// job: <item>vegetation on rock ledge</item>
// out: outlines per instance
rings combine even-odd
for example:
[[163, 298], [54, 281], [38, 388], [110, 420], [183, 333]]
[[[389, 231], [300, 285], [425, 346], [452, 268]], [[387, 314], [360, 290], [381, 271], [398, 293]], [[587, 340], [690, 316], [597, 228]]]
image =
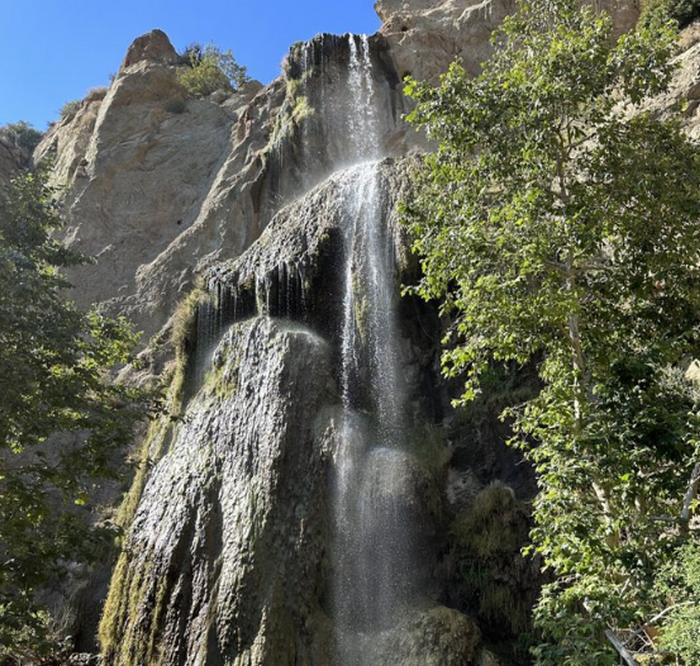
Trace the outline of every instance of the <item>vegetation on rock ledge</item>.
[[230, 50], [224, 51], [211, 44], [204, 46], [193, 44], [187, 48], [182, 56], [184, 64], [178, 71], [178, 80], [192, 97], [204, 97], [218, 90], [233, 92], [237, 90], [249, 80], [246, 67], [238, 63]]

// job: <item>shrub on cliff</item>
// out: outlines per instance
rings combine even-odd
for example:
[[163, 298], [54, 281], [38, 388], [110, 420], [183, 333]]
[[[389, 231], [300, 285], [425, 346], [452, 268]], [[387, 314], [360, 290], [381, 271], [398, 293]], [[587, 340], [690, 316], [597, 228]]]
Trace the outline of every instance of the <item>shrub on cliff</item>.
[[203, 47], [198, 44], [193, 44], [186, 49], [182, 56], [183, 64], [178, 71], [178, 79], [189, 94], [195, 97], [204, 97], [218, 90], [234, 91], [249, 80], [247, 74], [246, 68], [238, 63], [230, 50], [224, 51], [211, 44]]
[[517, 432], [511, 443], [523, 450], [537, 472], [540, 492], [535, 501], [532, 549], [540, 554], [554, 581], [544, 587], [534, 617], [542, 637], [534, 652], [538, 665], [609, 666], [636, 650], [659, 651], [666, 606], [675, 602], [659, 594], [655, 579], [684, 542], [700, 539], [692, 529], [700, 464], [700, 395], [683, 370], [700, 349], [700, 152], [674, 119], [660, 118], [639, 108], [646, 97], [667, 89], [673, 69], [674, 26], [661, 11], [651, 12], [635, 31], [614, 40], [611, 17], [573, 0], [523, 0], [494, 36], [495, 53], [475, 79], [454, 63], [436, 88], [410, 81], [407, 91], [418, 103], [409, 120], [425, 129], [438, 148], [417, 175], [416, 194], [404, 206], [425, 275], [417, 291], [426, 299], [441, 298], [443, 315], [451, 320], [442, 364], [446, 375], [467, 377], [462, 401], [474, 400], [483, 375], [494, 363], [534, 364], [543, 385], [538, 395], [508, 413]]
[[18, 145], [31, 154], [41, 140], [43, 135], [31, 125], [23, 120], [6, 126], [10, 131], [14, 133], [17, 138]]
[[677, 22], [680, 29], [685, 27], [700, 17], [700, 0], [646, 0], [642, 5], [641, 22], [645, 21], [656, 12], [660, 10], [668, 14], [671, 18]]
[[72, 100], [65, 103], [62, 107], [60, 111], [60, 118], [63, 120], [68, 120], [74, 117], [80, 108], [81, 108], [82, 102], [81, 100]]

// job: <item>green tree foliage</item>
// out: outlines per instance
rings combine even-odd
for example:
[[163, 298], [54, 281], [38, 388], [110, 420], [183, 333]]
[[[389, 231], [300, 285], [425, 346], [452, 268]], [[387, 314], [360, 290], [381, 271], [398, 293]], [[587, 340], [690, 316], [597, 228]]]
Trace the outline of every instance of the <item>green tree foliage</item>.
[[682, 659], [685, 664], [700, 664], [700, 543], [696, 540], [689, 543], [678, 551], [677, 558], [667, 564], [659, 577], [659, 590], [668, 605], [665, 610], [667, 616], [661, 640], [662, 646]]
[[681, 513], [698, 450], [698, 397], [682, 369], [698, 350], [700, 288], [700, 156], [677, 123], [640, 111], [639, 102], [669, 85], [675, 30], [660, 12], [649, 14], [636, 30], [615, 41], [610, 17], [568, 0], [523, 1], [494, 37], [495, 53], [475, 79], [454, 63], [436, 88], [410, 80], [406, 90], [418, 103], [409, 118], [438, 145], [417, 174], [415, 195], [403, 206], [425, 274], [417, 290], [425, 299], [441, 299], [443, 314], [452, 318], [442, 362], [447, 376], [465, 375], [464, 403], [478, 395], [481, 375], [494, 363], [536, 364], [543, 386], [537, 397], [509, 410], [516, 434], [511, 444], [521, 448], [538, 473], [540, 491], [534, 506], [533, 549], [540, 553], [554, 580], [544, 588], [534, 616], [543, 638], [534, 652], [538, 663], [575, 666], [615, 664], [618, 657], [605, 639], [628, 636], [659, 608], [653, 579], [688, 534], [689, 521]]
[[17, 138], [18, 145], [30, 153], [34, 150], [40, 141], [43, 135], [31, 125], [24, 121], [18, 121], [20, 122], [9, 124], [5, 127], [15, 134]]
[[660, 10], [666, 12], [673, 19], [677, 22], [680, 28], [685, 27], [695, 20], [700, 16], [700, 0], [646, 0], [642, 5], [642, 10], [641, 21], [646, 21], [649, 16]]
[[218, 90], [235, 91], [249, 80], [246, 68], [238, 63], [230, 50], [222, 51], [214, 45], [210, 44], [203, 47], [198, 44], [193, 44], [187, 48], [182, 56], [185, 64], [178, 72], [178, 79], [189, 94], [195, 97], [204, 97]]
[[37, 593], [49, 582], [62, 580], [75, 562], [86, 562], [100, 555], [112, 534], [107, 527], [92, 527], [92, 504], [100, 480], [119, 477], [118, 450], [132, 440], [135, 421], [143, 417], [147, 406], [146, 394], [110, 380], [107, 373], [127, 362], [136, 339], [123, 319], [109, 319], [95, 312], [83, 313], [64, 298], [67, 285], [58, 270], [84, 262], [83, 257], [63, 247], [51, 237], [61, 226], [59, 212], [43, 171], [19, 176], [0, 197], [0, 442], [0, 661], [4, 658], [27, 664], [30, 655], [48, 647], [47, 614], [39, 602]]

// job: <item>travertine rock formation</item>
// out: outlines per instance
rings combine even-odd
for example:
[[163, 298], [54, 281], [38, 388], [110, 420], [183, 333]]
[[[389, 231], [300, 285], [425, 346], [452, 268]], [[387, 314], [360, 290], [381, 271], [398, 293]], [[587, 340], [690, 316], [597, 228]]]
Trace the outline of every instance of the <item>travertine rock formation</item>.
[[[172, 350], [162, 343], [176, 307], [200, 276], [207, 296], [199, 301], [182, 349], [190, 358], [181, 370], [183, 417], [164, 424], [161, 445], [144, 447], [154, 457], [131, 498], [134, 517], [117, 564], [102, 625], [105, 664], [315, 665], [335, 664], [344, 640], [361, 650], [367, 664], [498, 664], [497, 658], [483, 648], [482, 635], [506, 648], [513, 638], [503, 624], [467, 618], [468, 602], [454, 583], [457, 556], [447, 548], [449, 516], [468, 510], [488, 482], [499, 478], [516, 490], [507, 515], [526, 530], [517, 497], [532, 491], [530, 476], [501, 445], [506, 433], [491, 414], [488, 426], [454, 423], [436, 359], [441, 326], [433, 309], [413, 299], [398, 300], [398, 283], [412, 280], [416, 269], [395, 219], [395, 206], [406, 184], [407, 159], [422, 143], [403, 123], [402, 75], [433, 78], [458, 56], [473, 73], [489, 52], [488, 36], [513, 6], [511, 0], [380, 0], [376, 6], [385, 26], [372, 38], [324, 35], [291, 48], [280, 77], [265, 87], [253, 82], [232, 95], [219, 91], [207, 99], [189, 99], [177, 80], [178, 57], [163, 32], [154, 31], [135, 40], [109, 90], [91, 92], [74, 115], [55, 124], [38, 147], [34, 159], [55, 155], [54, 180], [66, 184], [67, 242], [98, 259], [72, 273], [77, 301], [128, 315], [145, 334], [143, 341], [155, 375]], [[332, 549], [339, 516], [331, 505], [349, 422], [377, 464], [361, 476], [370, 509], [351, 525], [378, 539], [385, 524], [371, 510], [411, 514], [415, 568], [410, 600], [402, 616], [382, 615], [380, 621], [338, 612], [338, 572], [352, 571]], [[379, 288], [396, 309], [395, 364], [410, 417], [389, 448], [382, 439], [381, 411], [367, 386], [391, 353], [367, 354], [377, 328], [368, 305], [379, 262], [352, 255], [371, 233], [355, 224], [370, 208], [386, 246], [370, 257], [391, 261], [390, 288]], [[684, 54], [674, 88], [653, 106], [662, 111], [688, 96], [687, 127], [696, 135], [700, 51], [693, 45]], [[609, 0], [619, 31], [630, 27], [639, 13], [635, 3]], [[534, 577], [516, 556], [512, 569], [498, 574], [530, 593]], [[386, 543], [369, 550], [386, 555]]]

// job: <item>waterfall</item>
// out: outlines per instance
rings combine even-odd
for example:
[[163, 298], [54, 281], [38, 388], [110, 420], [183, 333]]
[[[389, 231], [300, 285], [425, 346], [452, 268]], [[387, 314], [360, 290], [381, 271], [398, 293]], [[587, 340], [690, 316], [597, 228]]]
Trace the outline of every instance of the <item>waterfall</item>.
[[[335, 460], [333, 578], [332, 591], [336, 636], [336, 663], [340, 666], [362, 666], [373, 663], [364, 635], [396, 625], [413, 592], [414, 551], [409, 506], [414, 495], [406, 456], [402, 451], [407, 435], [407, 407], [401, 372], [400, 338], [395, 314], [397, 298], [393, 236], [387, 223], [376, 161], [364, 161], [348, 171], [344, 202], [348, 223], [345, 236], [345, 268], [341, 341], [343, 422]], [[355, 100], [354, 128], [355, 146], [349, 150], [364, 159], [375, 160], [380, 154], [380, 147], [373, 97], [372, 67], [368, 39], [350, 37], [349, 91]]]

